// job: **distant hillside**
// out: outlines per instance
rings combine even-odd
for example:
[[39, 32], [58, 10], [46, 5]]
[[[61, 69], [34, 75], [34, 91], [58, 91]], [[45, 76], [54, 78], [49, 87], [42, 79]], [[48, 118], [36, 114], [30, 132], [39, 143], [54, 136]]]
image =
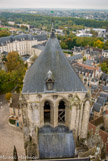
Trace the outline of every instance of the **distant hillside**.
[[[0, 14], [0, 19], [6, 24], [8, 20], [11, 20], [16, 22], [17, 23], [25, 23], [33, 25], [36, 27], [40, 27], [40, 28], [44, 26], [49, 30], [51, 26], [51, 21], [52, 17], [50, 16], [43, 16], [35, 14], [30, 14], [14, 13], [3, 12], [1, 13]], [[55, 27], [58, 28], [64, 26], [71, 27], [73, 25], [78, 25], [90, 27], [95, 28], [108, 28], [108, 21], [102, 21], [86, 19], [79, 18], [65, 17], [54, 17], [55, 23]]]

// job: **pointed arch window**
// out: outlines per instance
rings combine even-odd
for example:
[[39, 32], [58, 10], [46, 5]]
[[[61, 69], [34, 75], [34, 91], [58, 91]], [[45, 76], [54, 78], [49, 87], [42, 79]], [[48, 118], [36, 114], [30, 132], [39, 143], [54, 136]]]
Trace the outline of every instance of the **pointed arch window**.
[[65, 123], [66, 119], [65, 121], [65, 102], [64, 101], [60, 101], [58, 107], [58, 123]]
[[48, 102], [47, 100], [44, 104], [44, 123], [50, 123], [51, 121], [51, 108], [49, 100]]

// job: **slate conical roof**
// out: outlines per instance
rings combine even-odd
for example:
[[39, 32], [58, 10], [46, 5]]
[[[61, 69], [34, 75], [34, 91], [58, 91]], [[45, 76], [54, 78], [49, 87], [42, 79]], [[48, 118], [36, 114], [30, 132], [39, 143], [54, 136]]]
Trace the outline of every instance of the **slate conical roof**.
[[[75, 91], [80, 92], [84, 91], [85, 92], [87, 91], [80, 79], [76, 72], [74, 70], [69, 63], [67, 59], [63, 53], [58, 41], [54, 34], [53, 30], [52, 33], [43, 51], [33, 64], [28, 70], [25, 77], [24, 82], [22, 93], [39, 93], [58, 92], [73, 92]], [[54, 79], [54, 86], [53, 90], [49, 90], [49, 92], [46, 88], [46, 84], [45, 79], [46, 81], [47, 74], [50, 70], [51, 71]]]

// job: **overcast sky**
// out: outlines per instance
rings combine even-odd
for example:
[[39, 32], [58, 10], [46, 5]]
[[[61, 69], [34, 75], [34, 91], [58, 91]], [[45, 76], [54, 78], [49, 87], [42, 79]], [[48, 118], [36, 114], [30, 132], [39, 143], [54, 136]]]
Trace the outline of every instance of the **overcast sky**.
[[73, 8], [94, 9], [108, 9], [108, 0], [0, 0], [0, 8]]

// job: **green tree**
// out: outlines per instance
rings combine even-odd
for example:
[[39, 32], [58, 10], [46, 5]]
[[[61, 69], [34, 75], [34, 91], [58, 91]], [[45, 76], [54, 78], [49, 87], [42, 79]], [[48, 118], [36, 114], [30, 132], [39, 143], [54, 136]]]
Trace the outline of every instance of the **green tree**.
[[8, 70], [8, 71], [17, 70], [20, 66], [21, 65], [23, 64], [23, 61], [17, 52], [13, 51], [13, 52], [8, 53], [6, 64], [6, 66]]
[[24, 63], [20, 57], [17, 52], [12, 52], [8, 54], [7, 59], [6, 65], [8, 70], [7, 72], [5, 71], [0, 70], [0, 93], [5, 93], [15, 91], [13, 90], [20, 91], [22, 89], [24, 76], [26, 71], [26, 65], [25, 67]]
[[108, 50], [108, 39], [104, 44], [104, 48], [103, 46], [104, 50]]
[[24, 30], [28, 30], [28, 27], [23, 25], [21, 25], [21, 29]]
[[62, 49], [68, 49], [68, 45], [64, 42], [62, 41], [60, 44]]
[[9, 88], [11, 88], [10, 85], [10, 80], [11, 82], [10, 78], [10, 74], [4, 71], [0, 70], [0, 93], [3, 93], [8, 92]]
[[95, 31], [91, 29], [90, 33], [94, 36], [92, 37], [97, 37], [98, 35], [99, 34]]
[[83, 57], [83, 61], [86, 61], [88, 59], [85, 57]]
[[10, 32], [7, 30], [0, 30], [0, 37], [3, 37], [10, 36]]
[[94, 47], [97, 47], [102, 49], [104, 47], [104, 43], [100, 40], [99, 39], [94, 42]]
[[102, 71], [108, 74], [108, 59], [107, 59], [102, 63], [100, 64]]
[[66, 45], [67, 43], [68, 49], [72, 49], [73, 43], [72, 38], [67, 38], [65, 41]]
[[9, 101], [12, 96], [12, 94], [8, 92], [7, 94], [6, 92], [5, 98]]

